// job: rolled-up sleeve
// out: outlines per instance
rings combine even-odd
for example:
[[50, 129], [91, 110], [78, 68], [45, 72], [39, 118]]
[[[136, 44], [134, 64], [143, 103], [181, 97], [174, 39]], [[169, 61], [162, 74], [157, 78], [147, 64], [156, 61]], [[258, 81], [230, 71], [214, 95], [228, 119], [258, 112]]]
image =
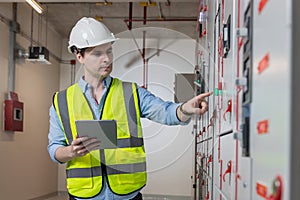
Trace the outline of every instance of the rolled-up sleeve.
[[170, 101], [165, 101], [149, 92], [149, 91], [143, 88], [139, 87], [138, 89], [140, 109], [141, 109], [141, 117], [149, 119], [162, 124], [169, 125], [185, 125], [189, 123], [191, 121], [182, 122], [178, 119], [177, 114], [177, 109], [180, 104], [175, 103]]
[[62, 127], [56, 112], [53, 105], [52, 105], [49, 110], [50, 120], [50, 125], [48, 137], [49, 142], [48, 147], [48, 152], [52, 160], [57, 163], [61, 163], [55, 157], [55, 153], [58, 148], [62, 146], [66, 146], [67, 145]]

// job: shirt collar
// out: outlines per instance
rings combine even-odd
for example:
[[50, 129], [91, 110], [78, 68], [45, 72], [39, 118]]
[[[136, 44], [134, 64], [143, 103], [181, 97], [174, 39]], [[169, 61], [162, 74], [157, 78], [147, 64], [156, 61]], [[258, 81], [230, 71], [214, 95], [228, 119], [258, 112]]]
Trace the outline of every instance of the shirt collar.
[[[89, 90], [88, 89], [92, 87], [91, 85], [86, 82], [83, 78], [84, 77], [81, 77], [78, 82], [78, 84], [83, 93], [85, 93]], [[108, 88], [111, 82], [112, 78], [111, 76], [107, 76], [103, 81], [105, 89], [106, 88]]]

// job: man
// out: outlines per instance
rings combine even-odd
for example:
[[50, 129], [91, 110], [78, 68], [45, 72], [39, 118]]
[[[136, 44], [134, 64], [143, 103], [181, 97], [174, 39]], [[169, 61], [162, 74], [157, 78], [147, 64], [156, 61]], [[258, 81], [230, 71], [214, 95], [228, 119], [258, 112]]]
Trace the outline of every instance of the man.
[[[50, 109], [50, 125], [48, 150], [51, 157], [57, 163], [67, 163], [66, 169], [67, 177], [67, 187], [71, 199], [113, 200], [134, 199], [143, 199], [140, 190], [146, 185], [146, 162], [140, 118], [146, 118], [160, 123], [169, 125], [186, 124], [193, 114], [201, 115], [207, 111], [208, 107], [204, 99], [212, 93], [201, 94], [180, 105], [170, 102], [165, 102], [148, 91], [134, 83], [123, 82], [116, 78], [111, 78], [113, 56], [112, 51], [112, 43], [117, 40], [105, 25], [92, 18], [84, 17], [78, 21], [71, 31], [69, 41], [69, 51], [75, 54], [77, 59], [84, 68], [84, 75], [77, 83], [62, 91], [55, 94], [53, 100], [53, 104]], [[101, 144], [94, 139], [86, 137], [78, 137], [75, 122], [77, 120], [96, 120], [94, 119], [109, 120], [114, 119], [117, 123], [117, 149], [101, 149]]]

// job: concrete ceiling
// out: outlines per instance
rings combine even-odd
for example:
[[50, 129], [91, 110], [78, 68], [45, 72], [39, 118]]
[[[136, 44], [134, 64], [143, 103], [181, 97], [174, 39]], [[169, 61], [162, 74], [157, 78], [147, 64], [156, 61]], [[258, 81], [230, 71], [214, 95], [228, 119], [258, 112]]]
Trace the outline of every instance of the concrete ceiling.
[[[102, 18], [102, 21], [108, 26], [110, 30], [116, 34], [118, 34], [128, 30], [128, 27], [124, 20], [129, 18], [129, 0], [91, 0], [87, 1], [71, 0], [66, 0], [62, 1], [56, 0], [39, 0], [42, 6], [46, 11], [43, 15], [47, 17], [49, 23], [61, 34], [63, 38], [68, 38], [71, 29], [79, 18], [86, 16]], [[186, 35], [191, 38], [195, 38], [196, 26], [199, 0], [162, 0], [150, 1], [144, 0], [144, 2], [157, 4], [154, 6], [148, 6], [146, 13], [147, 21], [145, 26], [141, 20], [143, 20], [145, 15], [144, 8], [140, 4], [141, 0], [131, 0], [133, 4], [132, 14], [133, 20], [137, 20], [132, 23], [132, 29], [143, 27], [161, 27], [177, 31]]]

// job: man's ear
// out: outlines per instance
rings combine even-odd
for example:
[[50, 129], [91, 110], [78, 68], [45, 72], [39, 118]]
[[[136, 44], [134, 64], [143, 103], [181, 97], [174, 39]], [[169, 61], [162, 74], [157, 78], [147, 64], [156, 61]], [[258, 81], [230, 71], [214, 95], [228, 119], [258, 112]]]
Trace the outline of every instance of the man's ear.
[[83, 64], [83, 60], [84, 60], [82, 55], [79, 53], [78, 54], [77, 52], [76, 57], [79, 63]]

